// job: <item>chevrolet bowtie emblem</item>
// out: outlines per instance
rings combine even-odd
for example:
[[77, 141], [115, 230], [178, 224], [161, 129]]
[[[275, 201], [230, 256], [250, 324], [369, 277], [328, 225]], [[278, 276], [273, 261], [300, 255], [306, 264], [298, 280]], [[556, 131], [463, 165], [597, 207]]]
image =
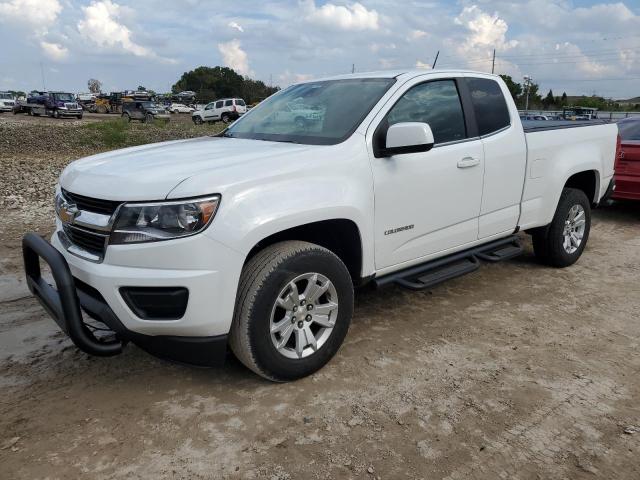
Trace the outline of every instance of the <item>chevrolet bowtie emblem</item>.
[[63, 201], [60, 207], [58, 214], [61, 221], [65, 223], [73, 223], [75, 218], [79, 214], [79, 210], [75, 204], [71, 204], [65, 201]]

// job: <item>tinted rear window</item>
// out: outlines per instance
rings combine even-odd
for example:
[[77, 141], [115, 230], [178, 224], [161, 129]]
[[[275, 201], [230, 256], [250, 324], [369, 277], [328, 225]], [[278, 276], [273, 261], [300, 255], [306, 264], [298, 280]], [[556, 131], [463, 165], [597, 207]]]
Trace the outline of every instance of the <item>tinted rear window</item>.
[[619, 133], [622, 140], [629, 141], [629, 140], [640, 141], [640, 119], [635, 119], [633, 120], [625, 120], [618, 123]]
[[241, 106], [245, 106], [245, 102], [241, 99], [236, 99], [235, 101], [236, 105]]
[[480, 135], [487, 135], [510, 125], [510, 119], [508, 107], [499, 85], [496, 81], [488, 79], [478, 78], [467, 78], [466, 81], [470, 91], [476, 119]]
[[224, 105], [227, 106], [232, 106], [233, 104], [233, 100], [226, 100]]

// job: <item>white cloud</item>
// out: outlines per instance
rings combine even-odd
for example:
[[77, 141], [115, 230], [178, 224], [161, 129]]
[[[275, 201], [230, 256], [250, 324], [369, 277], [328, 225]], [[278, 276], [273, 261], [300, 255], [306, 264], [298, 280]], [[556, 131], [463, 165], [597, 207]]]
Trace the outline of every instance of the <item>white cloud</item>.
[[242, 33], [244, 30], [242, 26], [236, 22], [234, 21], [232, 21], [228, 23], [228, 27], [229, 27], [238, 31]]
[[218, 49], [222, 56], [224, 65], [231, 68], [242, 75], [248, 75], [252, 74], [249, 65], [247, 53], [241, 48], [240, 40], [234, 39], [225, 43], [220, 43], [217, 45]]
[[307, 13], [306, 17], [308, 21], [326, 27], [350, 31], [377, 30], [379, 27], [379, 15], [377, 11], [373, 10], [368, 10], [361, 4], [357, 2], [346, 6], [327, 3], [318, 8], [313, 0], [308, 0], [302, 4]]
[[153, 57], [156, 55], [151, 50], [134, 42], [131, 37], [131, 32], [128, 27], [118, 21], [122, 14], [122, 7], [119, 5], [108, 0], [93, 1], [88, 7], [83, 7], [84, 14], [84, 18], [77, 23], [78, 30], [83, 37], [88, 40], [103, 48], [122, 48], [127, 52], [140, 57]]
[[484, 12], [477, 6], [474, 5], [473, 6], [464, 8], [460, 14], [455, 20], [456, 24], [464, 26], [471, 32], [465, 43], [467, 48], [492, 46], [504, 50], [517, 45], [517, 41], [506, 41], [506, 34], [508, 30], [508, 25], [506, 21], [499, 17], [497, 13], [490, 15]]
[[411, 40], [416, 40], [424, 37], [428, 35], [428, 33], [422, 30], [417, 29], [410, 31], [408, 38]]
[[55, 21], [62, 10], [62, 4], [57, 0], [10, 0], [0, 4], [0, 21], [4, 20], [24, 24], [28, 24], [35, 28], [35, 33], [46, 33], [48, 25]]
[[432, 68], [430, 64], [417, 60], [415, 64], [415, 67], [419, 69], [430, 69]]
[[65, 59], [68, 55], [69, 52], [67, 48], [57, 43], [48, 42], [43, 40], [39, 43], [45, 55], [51, 59], [56, 61]]

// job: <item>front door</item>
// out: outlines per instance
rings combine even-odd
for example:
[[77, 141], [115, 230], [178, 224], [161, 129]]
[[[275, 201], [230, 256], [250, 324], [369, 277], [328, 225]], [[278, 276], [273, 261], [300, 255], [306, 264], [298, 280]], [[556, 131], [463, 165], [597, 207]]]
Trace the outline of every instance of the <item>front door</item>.
[[380, 270], [407, 262], [416, 263], [420, 258], [458, 247], [477, 240], [483, 181], [484, 157], [482, 142], [479, 138], [469, 138], [469, 126], [461, 103], [456, 79], [440, 79], [407, 86], [397, 95], [392, 107], [380, 122], [371, 142], [384, 141], [386, 137], [385, 130], [390, 125], [401, 122], [424, 122], [430, 124], [435, 140], [434, 148], [426, 152], [402, 154], [372, 159], [373, 166], [375, 205], [375, 255], [376, 269]]

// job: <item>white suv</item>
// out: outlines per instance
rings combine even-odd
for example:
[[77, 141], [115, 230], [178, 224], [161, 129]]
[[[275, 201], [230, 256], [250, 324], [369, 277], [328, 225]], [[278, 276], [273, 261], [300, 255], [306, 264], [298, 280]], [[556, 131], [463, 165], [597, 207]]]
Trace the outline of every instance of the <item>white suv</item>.
[[0, 112], [8, 112], [12, 111], [15, 105], [15, 98], [11, 93], [7, 92], [0, 92]]
[[208, 104], [202, 109], [192, 113], [192, 119], [195, 124], [201, 124], [205, 122], [212, 122], [221, 121], [225, 123], [228, 123], [235, 120], [245, 113], [247, 110], [244, 100], [237, 98], [225, 99], [217, 100]]

